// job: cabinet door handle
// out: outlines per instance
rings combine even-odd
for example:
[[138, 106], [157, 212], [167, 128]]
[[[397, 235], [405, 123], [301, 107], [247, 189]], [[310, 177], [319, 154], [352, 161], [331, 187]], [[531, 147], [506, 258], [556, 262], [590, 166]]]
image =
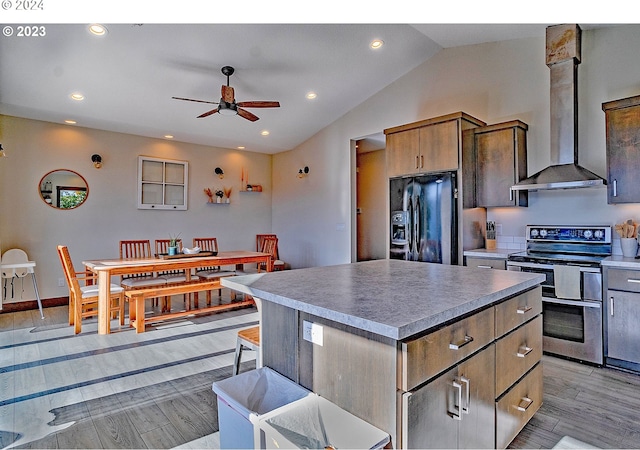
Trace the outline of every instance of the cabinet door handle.
[[610, 297], [610, 316], [614, 316], [614, 296]]
[[627, 279], [627, 282], [630, 283], [640, 283], [640, 279]]
[[465, 384], [466, 393], [465, 396], [465, 405], [467, 406], [461, 407], [462, 411], [462, 413], [467, 414], [469, 414], [470, 406], [470, 381], [467, 377], [461, 376], [460, 379], [461, 383]]
[[456, 343], [450, 343], [449, 346], [450, 349], [457, 350], [463, 347], [468, 344], [474, 340], [472, 336], [465, 335], [464, 339], [463, 340]]
[[420, 156], [416, 155], [416, 163], [415, 168], [418, 169], [419, 167], [419, 157]]
[[477, 268], [491, 269], [494, 267], [487, 265], [477, 265]]
[[516, 407], [517, 410], [520, 411], [524, 412], [525, 411], [532, 405], [533, 401], [533, 400], [527, 397], [523, 397], [520, 402]]
[[617, 197], [617, 180], [614, 179], [613, 182], [613, 197]]
[[525, 314], [533, 309], [531, 308], [533, 307], [526, 305], [523, 307], [521, 307], [517, 309], [517, 314]]
[[421, 164], [420, 162], [420, 168], [424, 168], [424, 157], [422, 154], [420, 157]]
[[533, 349], [533, 348], [523, 345], [518, 349], [517, 356], [523, 358], [530, 353]]
[[509, 200], [512, 201], [513, 201], [513, 189], [510, 188], [509, 191]]
[[457, 409], [455, 403], [454, 405], [454, 412], [449, 413], [454, 420], [462, 420], [461, 410], [462, 408], [462, 385], [455, 380], [452, 383], [454, 388], [457, 390], [457, 401], [458, 399], [457, 407]]

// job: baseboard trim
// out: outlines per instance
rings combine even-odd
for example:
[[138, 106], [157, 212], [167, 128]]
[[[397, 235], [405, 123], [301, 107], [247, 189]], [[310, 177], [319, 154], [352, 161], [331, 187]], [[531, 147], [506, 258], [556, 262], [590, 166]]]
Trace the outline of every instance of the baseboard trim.
[[[38, 309], [38, 305], [36, 300], [31, 300], [29, 301], [24, 301], [7, 303], [3, 303], [0, 313], [8, 313]], [[41, 299], [42, 304], [43, 308], [53, 307], [60, 306], [68, 305], [69, 301], [69, 297], [56, 297], [58, 298]]]

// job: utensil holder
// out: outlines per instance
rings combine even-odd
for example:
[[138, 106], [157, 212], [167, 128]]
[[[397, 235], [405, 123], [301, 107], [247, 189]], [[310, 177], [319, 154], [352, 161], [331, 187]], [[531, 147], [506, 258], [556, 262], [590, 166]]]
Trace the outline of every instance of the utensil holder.
[[496, 244], [497, 246], [496, 240], [497, 239], [486, 239], [486, 249], [496, 249]]
[[638, 240], [635, 238], [620, 238], [620, 244], [622, 251], [623, 257], [633, 258], [637, 255], [638, 247]]

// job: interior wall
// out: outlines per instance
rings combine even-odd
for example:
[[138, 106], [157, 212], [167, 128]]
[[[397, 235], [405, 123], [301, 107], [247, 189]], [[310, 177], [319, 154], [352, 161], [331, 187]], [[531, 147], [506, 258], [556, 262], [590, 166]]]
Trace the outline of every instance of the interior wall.
[[[255, 250], [255, 234], [271, 232], [272, 164], [270, 155], [209, 147], [18, 118], [0, 115], [0, 139], [8, 157], [0, 159], [0, 240], [3, 251], [15, 247], [24, 249], [35, 262], [40, 298], [66, 297], [68, 289], [57, 285], [63, 275], [56, 251], [57, 244], [68, 245], [76, 270], [82, 269], [82, 260], [119, 257], [118, 242], [122, 239], [151, 239], [166, 239], [171, 234], [181, 234], [184, 246], [191, 247], [193, 237], [217, 237], [220, 250]], [[188, 210], [182, 211], [137, 210], [137, 159], [138, 155], [189, 161]], [[70, 169], [82, 175], [88, 181], [89, 191], [87, 201], [75, 210], [57, 210], [44, 203], [39, 194], [39, 182], [44, 174], [55, 169]], [[208, 204], [204, 188], [218, 189], [232, 187], [231, 204]], [[249, 183], [262, 185], [264, 191], [240, 193], [242, 168], [249, 173]], [[35, 299], [31, 284], [27, 279], [22, 300]], [[101, 169], [94, 169], [90, 156], [99, 153], [104, 161]], [[215, 167], [221, 167], [225, 173], [222, 181], [214, 172]], [[15, 298], [8, 298], [8, 302], [21, 300], [19, 292]]]
[[[292, 261], [295, 267], [349, 263], [352, 255], [350, 233], [337, 231], [337, 224], [355, 225], [349, 212], [353, 208], [350, 189], [356, 170], [350, 163], [349, 140], [381, 132], [387, 128], [458, 111], [463, 111], [490, 124], [516, 119], [528, 123], [528, 173], [533, 174], [550, 163], [549, 144], [549, 70], [545, 63], [545, 33], [538, 37], [444, 49], [426, 62], [376, 94], [295, 149], [274, 156], [274, 174], [289, 173], [301, 161], [310, 161], [324, 170], [314, 170], [314, 192], [297, 189], [296, 182], [285, 177], [274, 179], [273, 228], [285, 245], [301, 246], [304, 255]], [[603, 102], [640, 94], [640, 61], [634, 53], [640, 42], [640, 25], [626, 25], [583, 32], [582, 61], [578, 70], [580, 164], [602, 176], [606, 174]], [[530, 208], [502, 208], [488, 210], [488, 219], [503, 224], [503, 234], [523, 236], [526, 224], [531, 222], [584, 224], [591, 223], [613, 224], [628, 218], [640, 219], [640, 205], [615, 206], [606, 204], [606, 192], [594, 189], [530, 194]]]
[[378, 150], [357, 154], [357, 198], [356, 203], [357, 213], [356, 217], [357, 223], [357, 260], [361, 261], [386, 258], [387, 252], [385, 236], [388, 232], [387, 213], [386, 209], [388, 192], [388, 180], [386, 174], [386, 154], [384, 150]]

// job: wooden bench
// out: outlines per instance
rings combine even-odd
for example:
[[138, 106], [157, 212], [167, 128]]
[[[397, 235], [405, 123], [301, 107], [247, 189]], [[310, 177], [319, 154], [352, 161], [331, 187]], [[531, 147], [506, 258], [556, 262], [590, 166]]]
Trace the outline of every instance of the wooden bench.
[[191, 315], [225, 311], [253, 305], [254, 301], [252, 299], [214, 306], [208, 306], [200, 309], [169, 312], [165, 314], [151, 316], [145, 319], [145, 299], [150, 298], [186, 294], [190, 293], [215, 289], [221, 287], [219, 280], [198, 280], [200, 279], [174, 283], [129, 289], [125, 290], [125, 295], [129, 303], [129, 316], [130, 326], [134, 327], [137, 333], [141, 333], [145, 331], [145, 322], [155, 322], [173, 318], [183, 317]]

